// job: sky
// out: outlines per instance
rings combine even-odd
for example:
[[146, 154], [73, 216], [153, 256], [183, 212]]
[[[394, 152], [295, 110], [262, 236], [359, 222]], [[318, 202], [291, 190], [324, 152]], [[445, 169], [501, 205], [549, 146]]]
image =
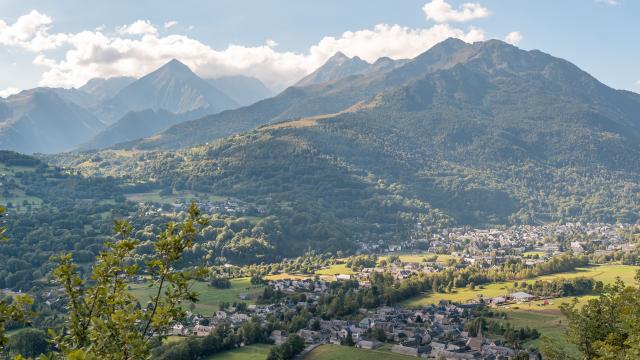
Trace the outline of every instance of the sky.
[[0, 0], [0, 98], [35, 86], [78, 87], [95, 77], [131, 76], [140, 77], [176, 57], [204, 78], [239, 74], [256, 77], [275, 90], [281, 90], [317, 68], [337, 51], [372, 62], [380, 57], [413, 58], [449, 36], [471, 42], [497, 38], [527, 50], [538, 49], [570, 61], [611, 87], [640, 92], [640, 0], [483, 0], [471, 1], [443, 0], [232, 0], [201, 1], [125, 0], [11, 0]]

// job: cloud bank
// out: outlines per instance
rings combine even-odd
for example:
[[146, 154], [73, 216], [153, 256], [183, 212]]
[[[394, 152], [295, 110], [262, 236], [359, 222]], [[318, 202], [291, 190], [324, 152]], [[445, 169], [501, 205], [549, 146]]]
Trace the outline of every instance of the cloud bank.
[[458, 10], [455, 10], [450, 4], [443, 0], [433, 0], [423, 6], [422, 10], [423, 10], [428, 20], [432, 20], [439, 23], [456, 22], [464, 22], [476, 19], [488, 17], [490, 15], [490, 11], [486, 8], [482, 7], [479, 3], [465, 3], [460, 6]]
[[[395, 58], [413, 58], [449, 36], [469, 42], [485, 40], [484, 30], [475, 27], [461, 28], [444, 23], [450, 21], [460, 22], [488, 16], [490, 11], [474, 3], [463, 4], [457, 11], [442, 0], [433, 0], [423, 8], [428, 17], [439, 23], [423, 28], [411, 28], [399, 25], [379, 24], [372, 28], [345, 32], [338, 36], [325, 36], [305, 52], [277, 51], [277, 41], [268, 38], [262, 46], [229, 45], [224, 49], [215, 49], [184, 34], [159, 34], [157, 25], [143, 19], [118, 27], [113, 31], [107, 31], [104, 27], [72, 33], [58, 33], [51, 31], [54, 21], [51, 17], [34, 10], [18, 19], [11, 26], [0, 19], [0, 45], [18, 47], [35, 54], [33, 63], [46, 68], [40, 81], [41, 86], [77, 87], [96, 77], [132, 76], [139, 77], [159, 67], [173, 58], [179, 59], [202, 77], [215, 77], [239, 74], [256, 77], [274, 89], [281, 89], [295, 82], [321, 65], [339, 50], [349, 56], [358, 56], [370, 62], [384, 56]], [[160, 28], [168, 29], [178, 24], [173, 20], [160, 24]]]

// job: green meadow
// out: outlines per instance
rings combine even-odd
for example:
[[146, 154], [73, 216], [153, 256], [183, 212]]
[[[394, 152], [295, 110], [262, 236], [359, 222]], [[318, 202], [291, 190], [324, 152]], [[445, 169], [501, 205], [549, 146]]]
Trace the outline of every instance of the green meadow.
[[261, 344], [255, 344], [247, 346], [241, 347], [236, 349], [224, 352], [205, 358], [205, 360], [265, 360], [269, 352], [271, 345]]
[[[456, 302], [465, 302], [481, 297], [488, 298], [500, 296], [510, 293], [513, 289], [513, 281], [508, 282], [500, 282], [478, 286], [473, 290], [466, 288], [461, 288], [457, 289], [452, 293], [428, 293], [405, 301], [400, 305], [408, 307], [419, 307], [437, 303], [441, 300], [448, 300]], [[626, 283], [633, 283], [636, 272], [640, 267], [636, 266], [622, 265], [601, 265], [584, 268], [579, 268], [575, 271], [543, 276], [519, 281], [533, 282], [539, 280], [551, 280], [561, 278], [568, 278], [583, 277], [592, 278], [597, 281], [601, 281], [606, 284], [615, 282], [618, 277]], [[552, 305], [557, 309], [563, 299], [554, 299]], [[532, 302], [533, 306], [539, 304], [539, 302]]]
[[[221, 302], [226, 302], [232, 303], [237, 302], [243, 302], [249, 304], [255, 304], [256, 299], [263, 291], [264, 287], [252, 285], [249, 278], [231, 279], [231, 287], [228, 289], [217, 289], [204, 282], [193, 282], [193, 289], [199, 293], [199, 300], [195, 305], [195, 311], [208, 316], [218, 309]], [[151, 287], [147, 284], [132, 284], [130, 292], [144, 305], [148, 299], [156, 293], [157, 287]], [[240, 300], [240, 294], [244, 294], [248, 296], [248, 300]]]
[[304, 357], [304, 360], [341, 360], [345, 359], [354, 360], [368, 360], [372, 359], [381, 360], [402, 360], [415, 359], [415, 357], [407, 356], [394, 353], [384, 350], [370, 350], [344, 346], [336, 345], [322, 345], [314, 349]]

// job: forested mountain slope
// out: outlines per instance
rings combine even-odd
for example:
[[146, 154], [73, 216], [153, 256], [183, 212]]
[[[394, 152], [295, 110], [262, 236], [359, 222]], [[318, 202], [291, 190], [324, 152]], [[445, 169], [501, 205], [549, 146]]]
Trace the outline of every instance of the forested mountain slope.
[[[497, 40], [469, 45], [451, 39], [400, 68], [372, 77], [349, 80], [366, 82], [382, 91], [364, 101], [335, 113], [276, 123], [210, 144], [174, 152], [151, 152], [125, 159], [104, 157], [96, 166], [98, 173], [154, 179], [159, 186], [234, 196], [269, 207], [270, 213], [300, 232], [296, 245], [287, 242], [287, 250], [310, 248], [340, 248], [348, 245], [348, 241], [393, 241], [432, 227], [455, 224], [479, 226], [571, 220], [636, 222], [640, 213], [640, 97], [636, 94], [611, 89], [571, 64], [538, 51], [525, 52]], [[275, 98], [238, 111], [257, 114], [261, 106], [280, 104], [271, 114], [277, 117], [278, 110], [286, 111], [296, 96], [304, 102], [312, 88], [292, 88]], [[86, 159], [72, 154], [60, 162], [72, 167]], [[208, 134], [204, 119], [186, 123]]]

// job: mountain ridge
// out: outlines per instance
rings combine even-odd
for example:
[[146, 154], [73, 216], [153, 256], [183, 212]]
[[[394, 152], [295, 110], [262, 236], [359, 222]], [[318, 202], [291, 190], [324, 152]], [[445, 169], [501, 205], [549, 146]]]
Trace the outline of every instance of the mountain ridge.
[[102, 114], [108, 123], [113, 123], [129, 111], [138, 111], [146, 109], [159, 110], [166, 110], [177, 114], [196, 110], [201, 108], [206, 110], [210, 113], [215, 113], [227, 109], [237, 107], [237, 103], [219, 90], [213, 87], [194, 73], [185, 65], [174, 58], [164, 65], [123, 88], [113, 97], [106, 101], [103, 107]]

